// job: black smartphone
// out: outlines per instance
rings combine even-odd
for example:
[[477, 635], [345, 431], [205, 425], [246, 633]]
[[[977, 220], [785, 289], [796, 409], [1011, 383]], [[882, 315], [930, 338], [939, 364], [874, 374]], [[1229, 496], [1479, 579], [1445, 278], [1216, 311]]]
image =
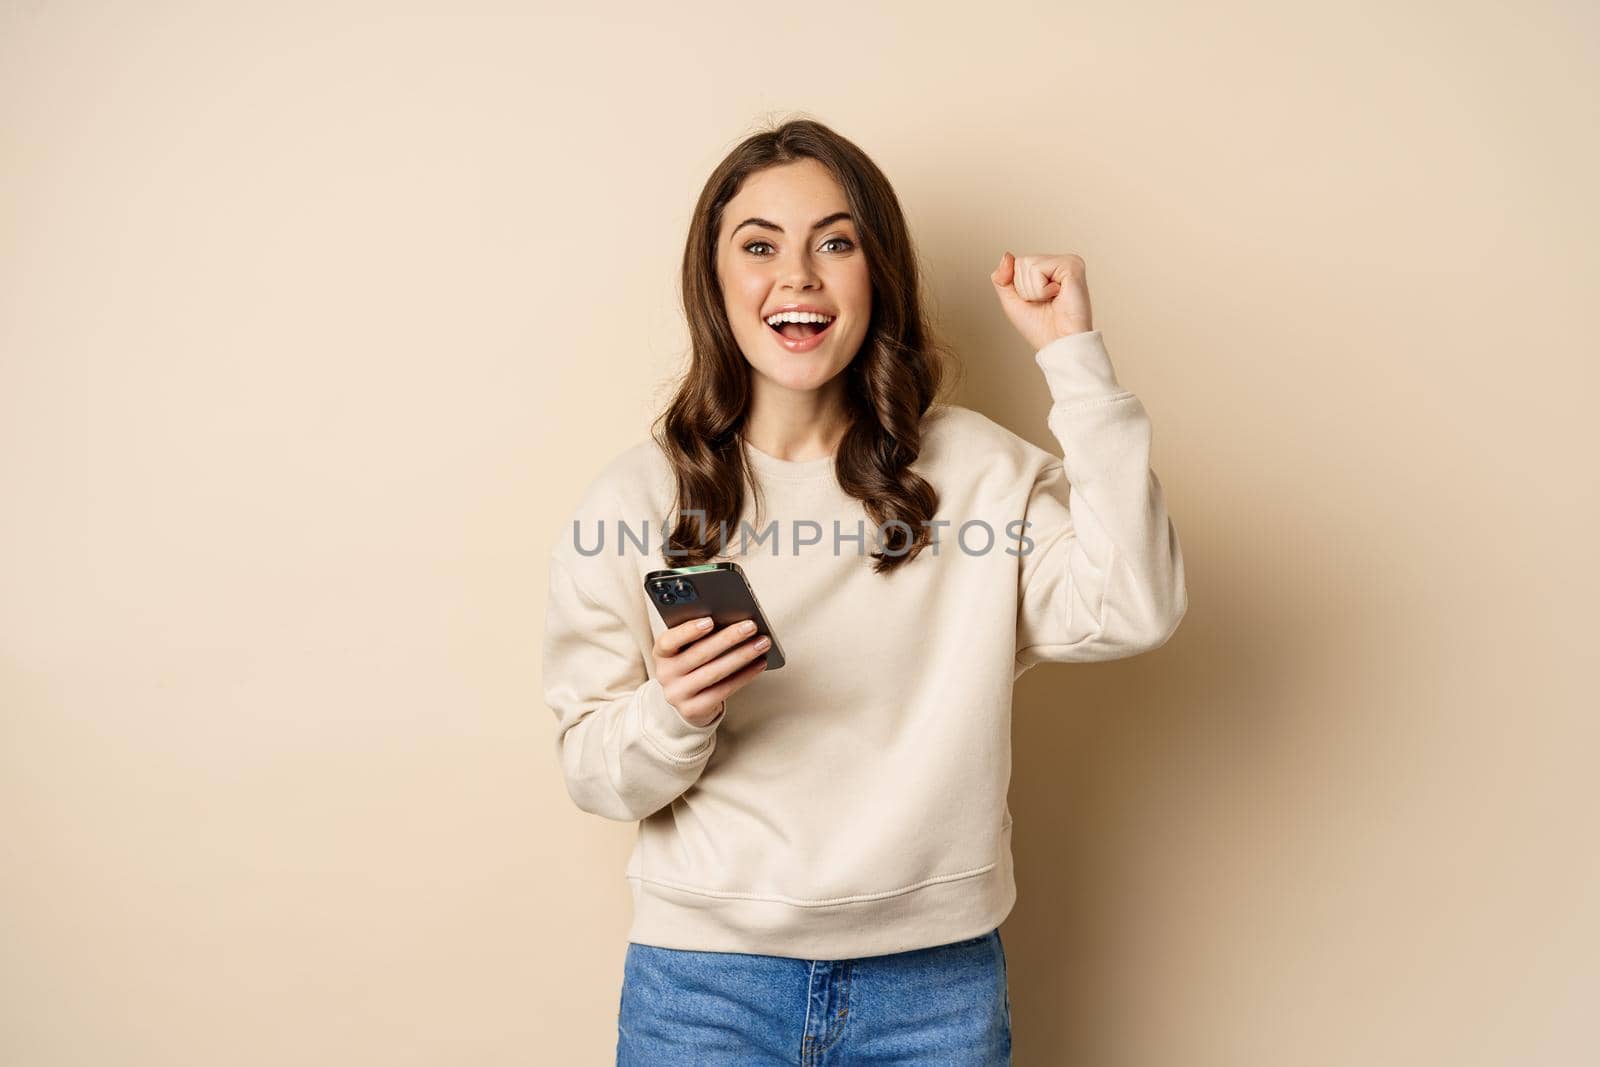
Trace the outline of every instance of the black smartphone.
[[725, 562], [651, 571], [644, 578], [645, 591], [668, 628], [709, 615], [717, 629], [746, 620], [754, 620], [758, 629], [749, 639], [762, 635], [769, 637], [772, 642], [766, 653], [767, 671], [783, 667], [785, 658], [778, 640], [763, 613], [744, 573], [736, 562]]

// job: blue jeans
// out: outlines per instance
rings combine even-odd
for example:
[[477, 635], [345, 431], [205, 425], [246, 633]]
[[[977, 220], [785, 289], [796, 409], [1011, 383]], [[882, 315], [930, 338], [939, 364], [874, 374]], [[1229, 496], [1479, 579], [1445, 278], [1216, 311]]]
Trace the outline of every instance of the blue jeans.
[[1004, 952], [997, 929], [966, 941], [894, 954], [842, 960], [808, 960], [766, 955], [678, 950], [629, 942], [626, 956], [618, 1022], [617, 1067], [732, 1067], [938, 1064], [942, 1067], [1010, 1067], [1011, 1024]]

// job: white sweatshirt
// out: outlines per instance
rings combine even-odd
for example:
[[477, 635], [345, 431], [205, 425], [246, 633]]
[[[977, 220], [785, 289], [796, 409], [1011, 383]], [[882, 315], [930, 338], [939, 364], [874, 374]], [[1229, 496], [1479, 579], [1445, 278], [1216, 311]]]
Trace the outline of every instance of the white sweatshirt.
[[731, 696], [718, 720], [696, 728], [665, 699], [649, 650], [665, 626], [643, 590], [644, 574], [685, 562], [662, 557], [662, 524], [675, 505], [671, 467], [649, 436], [619, 454], [590, 485], [552, 550], [542, 689], [557, 722], [556, 751], [569, 793], [582, 811], [640, 824], [626, 872], [635, 900], [630, 941], [671, 948], [837, 960], [893, 953], [973, 938], [1001, 924], [1015, 901], [1007, 794], [1011, 770], [1010, 723], [1013, 682], [1034, 663], [1110, 660], [1156, 649], [1172, 635], [1188, 607], [1181, 548], [1149, 459], [1152, 425], [1138, 397], [1120, 386], [1098, 330], [1056, 339], [1035, 354], [1053, 400], [1046, 420], [1063, 454], [1045, 452], [968, 407], [937, 404], [924, 416], [922, 453], [911, 466], [939, 491], [937, 545], [885, 576], [872, 573], [876, 524], [836, 483], [833, 457], [785, 462], [745, 446], [761, 480], [765, 507], [758, 520], [747, 488], [744, 521], [768, 538], [741, 544], [733, 527], [727, 553], [744, 571], [788, 659]]

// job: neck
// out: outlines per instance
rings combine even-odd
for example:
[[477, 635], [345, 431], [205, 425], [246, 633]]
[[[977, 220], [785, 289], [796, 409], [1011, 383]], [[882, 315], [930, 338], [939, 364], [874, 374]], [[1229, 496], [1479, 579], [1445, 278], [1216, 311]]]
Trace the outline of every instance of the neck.
[[820, 389], [803, 391], [757, 387], [753, 392], [751, 408], [745, 420], [744, 437], [755, 448], [772, 457], [789, 461], [803, 461], [835, 454], [849, 426], [843, 401], [843, 380], [837, 376]]

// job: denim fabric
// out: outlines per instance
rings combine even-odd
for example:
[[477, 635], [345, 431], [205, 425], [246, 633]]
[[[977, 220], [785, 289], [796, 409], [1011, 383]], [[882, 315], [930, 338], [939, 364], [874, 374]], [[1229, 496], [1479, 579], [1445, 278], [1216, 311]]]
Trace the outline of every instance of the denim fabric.
[[998, 929], [975, 938], [925, 949], [847, 960], [806, 960], [766, 955], [678, 950], [628, 943], [618, 1021], [617, 1067], [767, 1067], [844, 1067], [848, 1065], [940, 1065], [944, 1067], [1010, 1067], [1011, 1024], [1004, 952]]

